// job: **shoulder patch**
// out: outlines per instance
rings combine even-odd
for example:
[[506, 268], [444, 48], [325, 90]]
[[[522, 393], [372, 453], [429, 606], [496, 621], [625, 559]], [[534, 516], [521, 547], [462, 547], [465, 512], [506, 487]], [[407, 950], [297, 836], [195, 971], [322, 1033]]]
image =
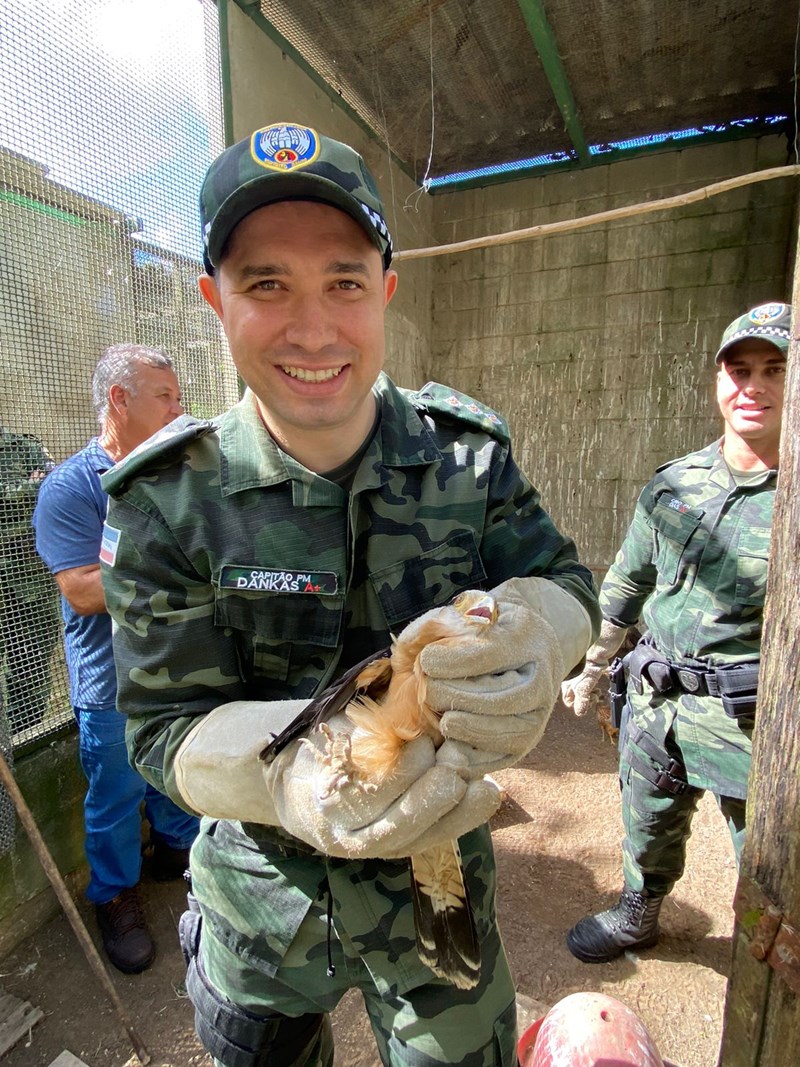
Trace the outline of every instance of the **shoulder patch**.
[[127, 456], [107, 472], [101, 476], [101, 486], [108, 495], [117, 497], [131, 479], [148, 471], [148, 469], [177, 453], [190, 442], [199, 438], [217, 427], [217, 420], [201, 420], [188, 415], [182, 415], [142, 443]]
[[500, 415], [466, 395], [447, 386], [434, 382], [429, 382], [418, 391], [411, 394], [409, 398], [415, 409], [437, 416], [442, 416], [449, 421], [460, 422], [486, 433], [506, 444], [510, 442], [510, 435], [507, 423]]

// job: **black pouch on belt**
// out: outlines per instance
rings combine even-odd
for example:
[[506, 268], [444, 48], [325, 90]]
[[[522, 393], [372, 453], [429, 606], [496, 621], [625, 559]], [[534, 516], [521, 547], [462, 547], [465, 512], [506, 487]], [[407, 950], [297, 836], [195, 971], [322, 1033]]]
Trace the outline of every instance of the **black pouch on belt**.
[[716, 674], [717, 688], [726, 714], [733, 718], [740, 719], [752, 718], [755, 714], [757, 699], [758, 664], [747, 664], [728, 669], [717, 669]]

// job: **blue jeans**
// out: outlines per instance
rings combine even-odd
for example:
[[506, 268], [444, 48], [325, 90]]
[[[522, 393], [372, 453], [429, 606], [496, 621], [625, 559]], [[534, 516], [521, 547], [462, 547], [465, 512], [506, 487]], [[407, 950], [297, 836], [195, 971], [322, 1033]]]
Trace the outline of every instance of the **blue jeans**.
[[197, 833], [199, 821], [179, 808], [173, 801], [148, 784], [129, 764], [125, 739], [126, 717], [118, 711], [93, 708], [74, 708], [79, 734], [80, 761], [88, 782], [88, 787], [84, 805], [85, 849], [90, 871], [87, 899], [96, 904], [108, 902], [122, 890], [138, 884], [141, 868], [141, 823], [140, 804], [144, 801], [145, 813], [154, 833], [171, 848], [182, 849], [191, 846]]

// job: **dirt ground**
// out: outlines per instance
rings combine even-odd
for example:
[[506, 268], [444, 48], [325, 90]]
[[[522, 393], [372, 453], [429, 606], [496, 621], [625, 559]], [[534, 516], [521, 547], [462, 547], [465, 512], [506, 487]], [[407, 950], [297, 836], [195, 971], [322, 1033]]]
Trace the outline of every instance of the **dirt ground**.
[[[540, 747], [519, 767], [499, 775], [510, 797], [493, 822], [498, 865], [500, 921], [526, 1024], [562, 997], [581, 990], [600, 990], [624, 1002], [642, 1017], [663, 1056], [681, 1067], [716, 1067], [732, 934], [732, 901], [736, 880], [731, 844], [713, 799], [705, 796], [694, 825], [686, 873], [662, 910], [663, 937], [656, 948], [600, 966], [576, 962], [564, 945], [564, 933], [578, 918], [615, 900], [621, 884], [619, 796], [616, 781], [616, 749], [589, 719], [577, 720], [557, 706]], [[0, 963], [0, 989], [43, 1009], [45, 1016], [3, 1059], [4, 1067], [47, 1067], [66, 1048], [90, 1067], [135, 1067], [139, 1062], [108, 998], [91, 971], [65, 918], [59, 915]], [[117, 988], [155, 1067], [191, 1067], [210, 1063], [193, 1036], [193, 1011], [182, 987], [183, 967], [175, 929], [184, 904], [181, 884], [158, 885], [145, 880], [145, 901], [160, 951], [153, 968], [139, 976], [124, 976], [112, 970]], [[333, 1015], [337, 1042], [336, 1067], [375, 1067], [379, 1064], [360, 1001], [351, 993]], [[89, 907], [80, 905], [92, 935], [97, 934]]]

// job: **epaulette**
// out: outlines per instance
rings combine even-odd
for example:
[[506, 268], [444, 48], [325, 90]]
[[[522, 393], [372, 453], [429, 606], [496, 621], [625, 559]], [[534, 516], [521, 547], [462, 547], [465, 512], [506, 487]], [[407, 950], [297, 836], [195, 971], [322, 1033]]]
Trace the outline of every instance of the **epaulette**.
[[130, 454], [101, 476], [101, 484], [104, 491], [111, 496], [116, 496], [131, 479], [145, 472], [156, 463], [160, 462], [181, 450], [189, 443], [203, 436], [218, 427], [218, 420], [207, 420], [199, 419], [183, 414], [134, 449]]
[[706, 469], [710, 469], [714, 464], [716, 458], [714, 448], [721, 448], [722, 439], [685, 455], [673, 458], [661, 464], [656, 468], [655, 473], [659, 473], [678, 463], [683, 463], [687, 465]]
[[418, 410], [437, 416], [442, 416], [451, 421], [460, 422], [489, 434], [503, 443], [510, 443], [510, 434], [506, 421], [492, 410], [478, 403], [474, 399], [451, 388], [435, 382], [429, 382], [409, 398], [413, 406]]
[[679, 462], [683, 457], [676, 457], [661, 464], [655, 468], [655, 474], [659, 473], [665, 470]]

